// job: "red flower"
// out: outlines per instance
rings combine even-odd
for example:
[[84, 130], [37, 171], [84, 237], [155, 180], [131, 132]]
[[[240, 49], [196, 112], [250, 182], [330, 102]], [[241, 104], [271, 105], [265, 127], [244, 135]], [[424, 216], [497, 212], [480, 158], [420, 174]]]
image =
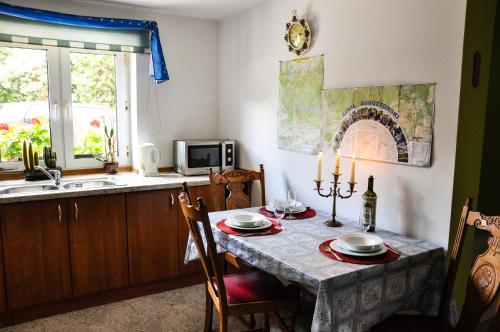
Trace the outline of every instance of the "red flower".
[[6, 123], [0, 123], [0, 130], [9, 131], [9, 125]]
[[34, 125], [40, 125], [41, 123], [39, 119], [38, 118], [35, 118], [31, 119], [31, 124]]
[[100, 121], [95, 119], [91, 121], [90, 124], [92, 126], [96, 128], [99, 128], [100, 126]]

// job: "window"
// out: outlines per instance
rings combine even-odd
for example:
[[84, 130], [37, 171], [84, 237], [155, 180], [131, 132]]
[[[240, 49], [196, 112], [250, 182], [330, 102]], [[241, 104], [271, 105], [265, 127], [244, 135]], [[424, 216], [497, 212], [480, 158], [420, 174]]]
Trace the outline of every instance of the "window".
[[104, 134], [103, 130], [104, 126], [116, 130], [116, 94], [115, 55], [79, 53], [71, 52], [70, 56], [71, 64], [71, 79], [73, 114], [73, 152], [76, 158], [85, 158], [100, 155], [104, 152], [105, 148], [103, 140]]
[[78, 168], [99, 167], [100, 163], [94, 158], [105, 153], [104, 126], [114, 129], [119, 162], [123, 165], [131, 163], [127, 151], [129, 143], [129, 115], [126, 108], [127, 93], [127, 77], [124, 54], [104, 51], [91, 51], [52, 47], [20, 46], [2, 43], [0, 47], [0, 140], [1, 166], [11, 168], [22, 168], [22, 144], [24, 140], [31, 141], [35, 151], [42, 155], [43, 146], [51, 146], [58, 156], [58, 164], [66, 168]]
[[22, 144], [23, 140], [31, 141], [35, 150], [40, 154], [44, 146], [51, 144], [49, 117], [49, 108], [47, 51], [30, 49], [4, 47], [0, 47], [0, 143], [1, 161], [15, 162], [22, 160]]

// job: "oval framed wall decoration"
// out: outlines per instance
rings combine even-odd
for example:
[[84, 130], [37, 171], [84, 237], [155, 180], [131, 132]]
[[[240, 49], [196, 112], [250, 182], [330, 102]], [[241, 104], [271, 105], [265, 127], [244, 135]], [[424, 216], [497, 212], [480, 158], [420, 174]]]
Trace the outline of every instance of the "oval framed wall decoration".
[[307, 21], [304, 17], [300, 18], [299, 19], [296, 8], [292, 12], [292, 17], [290, 21], [286, 23], [286, 32], [284, 38], [290, 52], [300, 55], [304, 53], [308, 50], [310, 46], [311, 34], [311, 30]]

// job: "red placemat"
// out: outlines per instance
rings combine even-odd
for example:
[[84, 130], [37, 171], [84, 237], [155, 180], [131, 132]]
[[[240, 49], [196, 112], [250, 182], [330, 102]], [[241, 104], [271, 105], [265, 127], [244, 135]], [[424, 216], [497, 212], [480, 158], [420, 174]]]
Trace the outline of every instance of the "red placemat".
[[254, 230], [248, 230], [248, 231], [232, 228], [226, 225], [225, 222], [226, 219], [224, 219], [218, 222], [217, 222], [216, 226], [219, 230], [223, 232], [231, 235], [246, 236], [261, 236], [272, 235], [281, 232], [283, 229], [277, 221], [271, 221], [273, 225], [266, 229], [253, 231]]
[[[330, 242], [335, 241], [335, 240], [328, 240], [321, 243], [319, 247], [319, 251], [324, 255], [332, 259], [348, 263], [364, 265], [378, 264], [382, 264], [391, 262], [397, 260], [400, 256], [400, 254], [391, 249], [393, 248], [387, 244], [385, 244], [388, 249], [386, 253], [380, 255], [368, 257], [356, 257], [340, 253], [334, 250], [330, 246]], [[326, 244], [334, 253], [342, 259], [342, 260], [337, 259], [334, 255], [326, 251], [321, 247]]]
[[[306, 219], [314, 217], [316, 215], [316, 211], [315, 210], [311, 208], [307, 208], [307, 210], [303, 212], [295, 214], [294, 215], [295, 219], [286, 219], [287, 217], [284, 218], [284, 220], [295, 220]], [[268, 210], [266, 207], [263, 207], [259, 209], [259, 213], [267, 217], [272, 218], [276, 218], [276, 217], [273, 212]]]

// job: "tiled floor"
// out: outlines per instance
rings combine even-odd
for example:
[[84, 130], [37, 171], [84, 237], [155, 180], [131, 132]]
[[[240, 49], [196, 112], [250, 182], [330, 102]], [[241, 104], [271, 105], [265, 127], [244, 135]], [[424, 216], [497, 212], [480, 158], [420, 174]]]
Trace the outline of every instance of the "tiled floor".
[[[178, 332], [190, 331], [197, 332], [203, 330], [205, 306], [205, 298], [203, 284], [189, 287], [105, 305], [54, 316], [9, 327], [0, 331], [5, 332], [62, 332], [99, 331], [145, 331], [152, 332], [159, 331]], [[239, 331], [245, 329], [240, 322], [233, 319], [229, 323], [231, 331]], [[218, 315], [214, 312], [214, 330]]]

